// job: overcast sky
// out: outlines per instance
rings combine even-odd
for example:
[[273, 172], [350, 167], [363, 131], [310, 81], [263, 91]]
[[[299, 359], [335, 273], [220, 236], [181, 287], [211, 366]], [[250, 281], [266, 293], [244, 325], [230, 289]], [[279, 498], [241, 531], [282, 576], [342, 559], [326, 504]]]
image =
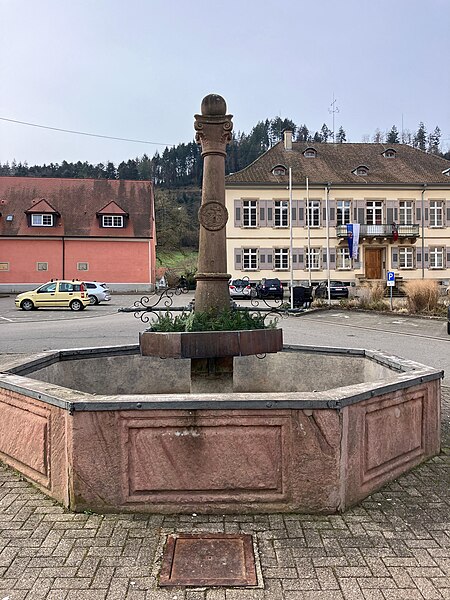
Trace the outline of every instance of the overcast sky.
[[421, 120], [429, 132], [440, 125], [444, 150], [450, 148], [450, 0], [231, 0], [219, 2], [211, 0], [0, 0], [0, 117], [59, 128], [155, 142], [159, 145], [107, 140], [35, 128], [0, 120], [0, 161], [27, 161], [28, 165], [67, 161], [116, 162], [162, 150], [165, 146], [193, 140], [193, 115], [199, 111], [202, 98], [210, 92], [223, 95], [234, 118], [234, 130], [248, 132], [258, 121], [278, 115], [317, 130], [326, 122], [332, 129], [332, 115], [328, 112], [334, 95], [339, 112], [335, 116], [336, 129], [342, 124], [349, 141], [360, 142], [367, 133], [372, 137], [375, 129], [388, 130], [395, 124], [415, 132]]

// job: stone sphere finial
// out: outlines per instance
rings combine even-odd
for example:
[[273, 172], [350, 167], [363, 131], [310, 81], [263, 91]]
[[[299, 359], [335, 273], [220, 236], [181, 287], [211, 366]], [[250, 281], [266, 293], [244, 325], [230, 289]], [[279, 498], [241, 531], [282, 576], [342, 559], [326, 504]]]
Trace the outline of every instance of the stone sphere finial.
[[211, 116], [220, 116], [226, 114], [227, 107], [224, 98], [219, 95], [215, 94], [209, 94], [202, 100], [201, 107], [201, 114], [204, 116], [210, 115]]

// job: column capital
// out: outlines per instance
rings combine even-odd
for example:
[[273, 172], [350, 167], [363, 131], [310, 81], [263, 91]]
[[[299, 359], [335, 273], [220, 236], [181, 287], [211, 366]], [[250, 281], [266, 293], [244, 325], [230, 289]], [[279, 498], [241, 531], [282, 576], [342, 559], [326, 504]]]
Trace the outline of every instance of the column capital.
[[212, 154], [217, 154], [226, 156], [226, 146], [231, 141], [232, 137], [231, 133], [233, 128], [232, 115], [201, 115], [195, 114], [194, 128], [196, 132], [196, 142], [202, 147], [202, 157]]

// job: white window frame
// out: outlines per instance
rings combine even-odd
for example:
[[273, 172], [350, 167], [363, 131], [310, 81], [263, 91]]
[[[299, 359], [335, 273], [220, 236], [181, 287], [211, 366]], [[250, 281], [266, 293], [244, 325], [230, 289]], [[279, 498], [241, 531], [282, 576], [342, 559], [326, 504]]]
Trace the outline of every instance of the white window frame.
[[256, 228], [258, 225], [258, 200], [242, 200], [242, 212], [243, 210], [242, 219], [242, 226], [246, 228]]
[[121, 215], [102, 215], [102, 226], [105, 228], [123, 228], [123, 216]]
[[366, 201], [366, 225], [383, 225], [383, 201]]
[[307, 207], [306, 216], [306, 226], [309, 226], [311, 228], [317, 228], [321, 226], [321, 200], [310, 200]]
[[399, 269], [405, 269], [403, 270], [411, 269], [415, 269], [415, 256], [414, 247], [410, 246], [398, 247], [398, 261]]
[[274, 202], [274, 227], [279, 228], [287, 228], [289, 225], [289, 202], [286, 200], [278, 200]]
[[444, 252], [444, 248], [436, 246], [437, 247], [429, 247], [429, 269], [444, 269], [445, 265], [444, 260], [445, 255]]
[[336, 248], [336, 270], [351, 270], [352, 266], [352, 263], [350, 255], [349, 248], [348, 247]]
[[429, 205], [429, 224], [430, 228], [443, 228], [443, 202], [441, 201], [430, 200]]
[[399, 225], [412, 225], [414, 222], [414, 201], [404, 200], [399, 202]]
[[289, 248], [274, 248], [274, 270], [282, 270], [284, 271], [289, 270]]
[[[310, 248], [308, 252], [308, 248], [305, 248], [305, 270], [309, 271], [320, 270], [321, 268], [321, 248]], [[311, 267], [310, 264], [310, 256], [311, 258]]]
[[31, 226], [36, 227], [38, 226], [43, 227], [53, 227], [53, 214], [45, 213], [36, 213], [31, 215]]
[[336, 207], [336, 223], [339, 227], [339, 225], [345, 225], [351, 223], [351, 200], [337, 200]]
[[254, 271], [258, 270], [259, 257], [259, 253], [257, 248], [243, 248], [242, 253], [242, 269], [245, 271]]

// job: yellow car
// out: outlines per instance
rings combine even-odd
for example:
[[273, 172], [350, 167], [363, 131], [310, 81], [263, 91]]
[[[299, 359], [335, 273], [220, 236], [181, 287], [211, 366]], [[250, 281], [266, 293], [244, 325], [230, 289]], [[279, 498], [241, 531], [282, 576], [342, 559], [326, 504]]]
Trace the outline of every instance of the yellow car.
[[79, 311], [84, 309], [90, 302], [90, 300], [84, 283], [77, 280], [53, 280], [33, 290], [19, 294], [15, 300], [16, 307], [28, 311], [42, 307], [68, 307], [74, 311]]

